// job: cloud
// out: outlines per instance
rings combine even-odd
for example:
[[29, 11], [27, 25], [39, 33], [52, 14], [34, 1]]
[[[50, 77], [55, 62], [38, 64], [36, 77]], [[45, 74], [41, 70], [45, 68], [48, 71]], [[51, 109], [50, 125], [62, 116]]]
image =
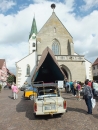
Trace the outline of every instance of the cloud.
[[0, 11], [5, 12], [17, 4], [12, 0], [0, 0]]
[[92, 8], [93, 7], [98, 7], [98, 0], [83, 0], [85, 3], [86, 4], [81, 7], [81, 11], [82, 10], [88, 11], [87, 10]]
[[24, 57], [28, 55], [28, 53], [29, 47], [27, 42], [23, 42], [21, 43], [13, 44], [9, 44], [5, 43], [7, 44], [1, 44], [0, 42], [0, 59], [6, 59], [6, 64], [8, 69], [11, 70], [12, 73], [13, 71], [14, 75], [16, 71], [15, 70], [15, 66], [16, 68], [15, 63], [20, 60]]
[[34, 3], [41, 3], [49, 0], [33, 0]]
[[67, 7], [71, 10], [69, 11], [73, 10], [73, 7], [75, 3], [75, 0], [65, 0], [66, 7]]
[[[31, 4], [30, 5], [25, 7], [19, 11], [18, 10], [17, 14], [13, 14], [5, 16], [4, 14], [0, 14], [0, 58], [5, 58], [6, 60], [8, 69], [10, 68], [11, 71], [15, 73], [15, 63], [27, 55], [28, 55], [28, 51], [29, 47], [28, 39], [31, 28], [33, 17], [35, 13], [35, 17], [38, 30], [39, 31], [49, 18], [50, 17], [52, 13], [51, 4], [56, 2], [50, 1], [43, 1], [43, 3], [39, 3]], [[64, 3], [58, 2], [56, 5], [55, 12], [58, 17], [63, 24], [67, 29], [72, 36], [73, 38], [74, 45], [75, 51], [76, 53], [85, 55], [86, 58], [92, 62], [93, 62], [98, 55], [98, 47], [97, 43], [98, 33], [98, 26], [96, 26], [98, 22], [98, 11], [94, 11], [88, 15], [81, 18], [76, 16], [74, 10], [74, 0], [71, 1], [71, 2], [68, 0], [66, 0], [66, 3]], [[70, 11], [71, 9], [71, 13]]]
[[[69, 30], [72, 32], [74, 40], [74, 46], [75, 50], [77, 53], [85, 55], [85, 59], [86, 58], [93, 63], [96, 58], [98, 57], [98, 45], [97, 41], [98, 33], [98, 27], [96, 26], [98, 22], [98, 17], [97, 19], [98, 11], [93, 11], [91, 14], [81, 19], [76, 21], [76, 18], [75, 21], [73, 19], [73, 24], [74, 26], [70, 28], [73, 30]], [[94, 37], [93, 35], [94, 33]]]

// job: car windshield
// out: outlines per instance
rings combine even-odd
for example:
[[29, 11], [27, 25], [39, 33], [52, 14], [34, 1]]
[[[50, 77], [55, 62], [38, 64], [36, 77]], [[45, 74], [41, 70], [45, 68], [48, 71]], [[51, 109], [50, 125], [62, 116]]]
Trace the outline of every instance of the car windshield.
[[93, 88], [96, 90], [98, 90], [98, 83], [93, 83]]
[[26, 88], [30, 87], [30, 85], [24, 85], [21, 87]]
[[25, 90], [30, 90], [36, 92], [37, 92], [37, 89], [32, 87], [32, 86], [29, 87]]

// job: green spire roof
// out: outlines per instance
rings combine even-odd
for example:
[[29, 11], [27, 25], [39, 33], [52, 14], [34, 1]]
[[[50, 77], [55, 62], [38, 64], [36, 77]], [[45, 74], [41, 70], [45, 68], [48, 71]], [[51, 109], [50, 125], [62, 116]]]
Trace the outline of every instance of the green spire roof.
[[37, 32], [37, 28], [35, 18], [34, 16], [33, 20], [31, 30], [29, 37], [30, 40], [30, 38], [34, 32], [36, 36]]

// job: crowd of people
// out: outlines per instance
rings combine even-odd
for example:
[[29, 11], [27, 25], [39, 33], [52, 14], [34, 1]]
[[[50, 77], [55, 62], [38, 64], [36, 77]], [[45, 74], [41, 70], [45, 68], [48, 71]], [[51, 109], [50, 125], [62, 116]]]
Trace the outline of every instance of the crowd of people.
[[81, 101], [79, 100], [81, 100], [80, 97], [80, 92], [82, 88], [82, 83], [81, 82], [77, 82], [76, 79], [73, 83], [73, 81], [67, 82], [69, 81], [66, 81], [64, 86], [65, 90], [65, 92], [72, 92], [72, 95], [77, 97], [77, 100]]
[[[77, 83], [76, 79], [73, 83], [73, 81], [68, 82], [68, 81], [67, 79], [64, 83], [65, 92], [71, 92], [73, 96], [75, 96], [78, 101], [79, 101], [81, 100], [80, 95], [81, 90], [83, 93], [83, 97], [87, 106], [88, 110], [87, 114], [88, 112], [88, 114], [92, 114], [92, 104], [91, 99], [94, 97], [96, 88], [98, 89], [98, 83], [97, 83], [94, 81], [92, 81], [92, 82], [87, 79], [86, 79], [84, 83], [81, 83], [79, 80]], [[11, 85], [12, 93], [12, 97], [14, 100], [18, 98], [18, 94], [19, 90], [15, 83], [13, 81], [12, 87]]]
[[77, 83], [76, 79], [73, 83], [73, 81], [68, 82], [67, 79], [64, 86], [65, 88], [65, 92], [71, 92], [73, 96], [76, 96], [76, 99], [80, 101], [81, 100], [80, 97], [80, 93], [82, 90], [83, 96], [83, 97], [87, 106], [88, 110], [87, 114], [88, 112], [88, 114], [92, 114], [92, 104], [91, 99], [94, 97], [96, 88], [98, 89], [98, 83], [95, 82], [97, 81], [92, 81], [92, 82], [88, 80], [90, 79], [86, 79], [84, 83], [82, 83], [78, 81]]

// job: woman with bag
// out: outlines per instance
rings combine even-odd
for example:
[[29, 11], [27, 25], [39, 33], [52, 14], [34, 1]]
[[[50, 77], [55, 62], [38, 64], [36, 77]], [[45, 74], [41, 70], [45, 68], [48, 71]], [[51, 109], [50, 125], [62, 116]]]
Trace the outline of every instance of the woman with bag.
[[17, 95], [18, 91], [19, 91], [17, 86], [16, 85], [15, 83], [12, 89], [13, 93], [14, 100], [15, 99], [19, 98], [18, 97], [18, 93]]
[[92, 114], [92, 105], [91, 98], [93, 97], [92, 90], [90, 86], [88, 86], [88, 82], [90, 81], [86, 80], [85, 82], [84, 91], [83, 89], [85, 102], [86, 103], [88, 110], [87, 114], [88, 112], [88, 114]]

